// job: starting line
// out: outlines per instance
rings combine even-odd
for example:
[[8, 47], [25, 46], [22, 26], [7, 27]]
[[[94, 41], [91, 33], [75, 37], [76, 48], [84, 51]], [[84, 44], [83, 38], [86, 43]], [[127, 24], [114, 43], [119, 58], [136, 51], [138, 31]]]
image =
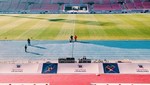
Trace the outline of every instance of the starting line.
[[137, 84], [131, 83], [133, 84], [127, 83], [92, 83], [89, 85], [150, 85], [150, 84]]
[[48, 83], [0, 83], [0, 85], [51, 85]]

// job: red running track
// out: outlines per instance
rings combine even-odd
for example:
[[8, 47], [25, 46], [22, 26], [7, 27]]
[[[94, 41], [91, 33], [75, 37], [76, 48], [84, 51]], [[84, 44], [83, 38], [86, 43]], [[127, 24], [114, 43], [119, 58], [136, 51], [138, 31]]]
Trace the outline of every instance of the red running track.
[[146, 83], [150, 84], [150, 75], [133, 75], [117, 74], [103, 74], [99, 76], [93, 75], [76, 75], [70, 74], [62, 75], [64, 74], [44, 75], [45, 74], [41, 75], [7, 75], [3, 74], [1, 75], [0, 76], [0, 83], [50, 83], [50, 85], [90, 85], [90, 83], [142, 83], [142, 84]]

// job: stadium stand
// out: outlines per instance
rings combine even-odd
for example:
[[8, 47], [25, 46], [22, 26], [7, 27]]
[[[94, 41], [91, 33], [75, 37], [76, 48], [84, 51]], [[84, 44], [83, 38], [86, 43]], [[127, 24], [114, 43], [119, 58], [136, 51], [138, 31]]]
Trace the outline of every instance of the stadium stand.
[[103, 4], [110, 4], [110, 0], [103, 0]]
[[148, 1], [145, 0], [145, 2], [143, 2], [143, 7], [146, 9], [150, 9], [150, 1], [146, 0]]
[[[0, 60], [0, 65], [1, 71], [0, 69], [0, 74], [46, 74], [44, 73], [53, 74], [62, 74], [66, 73], [77, 74], [89, 74], [87, 73], [94, 74], [148, 74], [149, 76], [150, 72], [150, 66], [149, 68], [150, 63], [147, 62], [143, 63], [138, 62], [138, 63], [123, 61], [117, 61], [119, 62], [113, 61], [108, 61], [106, 60], [102, 61], [95, 63], [97, 62], [90, 60], [92, 59], [86, 59], [88, 58], [84, 57], [78, 60], [78, 62], [76, 62], [75, 58], [71, 57], [72, 58], [67, 57], [69, 58], [59, 58], [59, 59], [55, 61], [51, 60], [31, 60], [30, 62], [24, 61], [21, 64], [21, 61], [3, 61], [1, 62]], [[131, 68], [129, 69], [123, 68], [125, 67]], [[31, 69], [32, 68], [34, 69]]]
[[135, 0], [134, 2], [136, 9], [143, 9], [143, 6], [141, 1], [139, 0]]
[[100, 3], [100, 0], [83, 0], [83, 3], [95, 2], [93, 3], [96, 4]]
[[112, 10], [112, 9], [110, 5], [102, 4], [104, 5], [98, 4], [94, 4], [94, 10]]
[[135, 9], [135, 7], [133, 3], [126, 3], [126, 8], [130, 10]]
[[13, 0], [10, 4], [10, 9], [9, 7], [8, 11], [12, 12], [10, 11], [15, 11], [17, 9], [19, 2], [19, 0], [16, 0], [14, 3]]
[[82, 2], [80, 0], [72, 0], [72, 2], [70, 3], [79, 4]]
[[[5, 0], [1, 0], [0, 3], [0, 13], [42, 13], [40, 12], [45, 13], [71, 13], [65, 10], [65, 6], [69, 4], [70, 5], [72, 6], [72, 10], [74, 11], [73, 7], [76, 6], [78, 6], [77, 10], [79, 11], [81, 10], [82, 12], [83, 13], [103, 13], [107, 12], [116, 13], [122, 13], [122, 11], [126, 11], [126, 14], [129, 11], [138, 12], [142, 12], [146, 10], [149, 12], [150, 6], [150, 1], [148, 0]], [[89, 10], [88, 12], [83, 9], [82, 10], [80, 8], [82, 8], [84, 4], [85, 7], [85, 3], [87, 6], [87, 10]], [[136, 10], [137, 10], [139, 11], [135, 11]]]
[[111, 6], [113, 10], [121, 10], [122, 9], [120, 5], [118, 4], [112, 4]]

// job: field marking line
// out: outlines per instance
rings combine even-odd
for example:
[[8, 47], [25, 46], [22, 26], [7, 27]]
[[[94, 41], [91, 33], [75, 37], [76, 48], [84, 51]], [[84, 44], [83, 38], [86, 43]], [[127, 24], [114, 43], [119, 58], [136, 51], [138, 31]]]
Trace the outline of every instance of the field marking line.
[[69, 38], [67, 39], [69, 40], [70, 35], [74, 35], [75, 24], [76, 16], [77, 15], [68, 15], [67, 19], [62, 26], [61, 29], [55, 39], [56, 40], [60, 40]]
[[[1, 27], [0, 28], [0, 35], [1, 35], [16, 27], [30, 20], [28, 19], [24, 19], [20, 18], [22, 19], [18, 19], [14, 22], [8, 24]], [[31, 16], [33, 16], [32, 14]]]
[[[29, 33], [33, 32], [32, 34], [35, 34], [35, 35], [30, 35], [30, 37], [36, 38], [35, 37], [37, 36], [40, 34], [46, 29], [46, 27], [49, 27], [50, 24], [48, 24], [49, 22], [47, 20], [40, 20], [37, 23], [32, 26], [27, 30], [20, 35], [16, 39], [18, 39], [27, 35], [28, 36]], [[39, 29], [39, 28], [43, 28], [39, 31], [39, 33], [37, 33], [37, 31], [34, 32], [32, 30]], [[53, 18], [54, 16], [50, 16], [50, 17], [48, 16], [49, 18]], [[37, 35], [35, 36], [35, 35]], [[40, 15], [39, 15], [40, 16]], [[38, 16], [37, 17], [38, 17]], [[47, 16], [46, 16], [47, 17]]]
[[[104, 36], [107, 36], [107, 33], [103, 30], [103, 27], [100, 25], [97, 26], [95, 25], [95, 26], [94, 25], [86, 25], [90, 34], [90, 38], [92, 34], [92, 37], [93, 37], [93, 35], [96, 37], [99, 32], [98, 31], [101, 31], [103, 33]], [[95, 21], [97, 24], [99, 24], [99, 21], [95, 17], [93, 14], [89, 16], [85, 16], [90, 21], [92, 20], [92, 21]], [[97, 29], [97, 30], [94, 29]], [[99, 30], [97, 31], [97, 30]], [[89, 23], [90, 24], [90, 23]]]

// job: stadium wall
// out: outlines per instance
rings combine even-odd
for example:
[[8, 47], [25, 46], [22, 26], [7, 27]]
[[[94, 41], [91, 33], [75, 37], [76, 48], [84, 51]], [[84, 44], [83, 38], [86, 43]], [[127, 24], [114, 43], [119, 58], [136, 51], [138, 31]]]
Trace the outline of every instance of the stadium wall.
[[66, 75], [66, 73], [77, 74], [98, 74], [99, 72], [98, 64], [92, 63], [93, 64], [89, 64], [83, 63], [85, 64], [81, 63], [83, 64], [77, 63], [73, 64], [59, 64], [58, 73], [62, 73], [61, 74], [65, 73]]
[[150, 74], [150, 63], [48, 63], [34, 64], [30, 63], [28, 64], [0, 64], [0, 74]]
[[[133, 64], [127, 63], [119, 63], [118, 66], [119, 64], [119, 69], [121, 74], [149, 74], [150, 72], [150, 64], [146, 63], [137, 63], [139, 64], [135, 63], [131, 63]], [[128, 68], [130, 69], [127, 69]]]
[[41, 66], [43, 65], [39, 64], [0, 64], [0, 74], [6, 73], [7, 74], [40, 74], [41, 73], [41, 69], [42, 67]]

